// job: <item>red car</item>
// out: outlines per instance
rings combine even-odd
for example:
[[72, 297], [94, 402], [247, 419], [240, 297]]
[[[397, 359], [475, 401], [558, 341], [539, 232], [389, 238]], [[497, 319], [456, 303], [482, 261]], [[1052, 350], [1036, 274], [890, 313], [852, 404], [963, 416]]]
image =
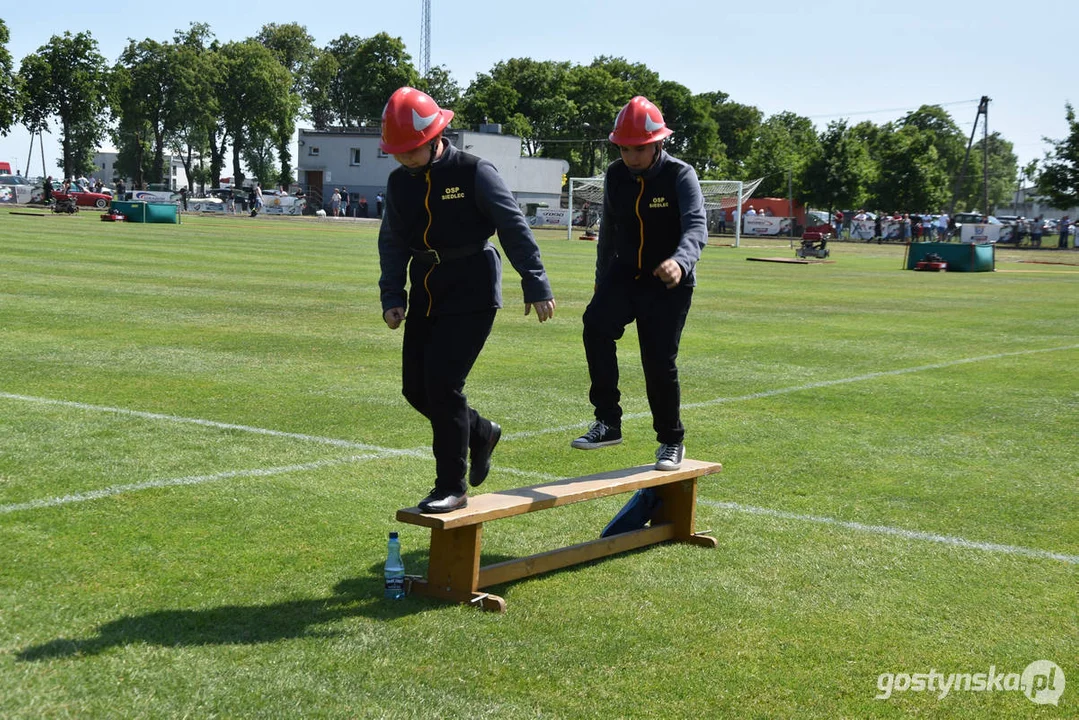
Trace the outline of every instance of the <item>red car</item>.
[[94, 207], [100, 209], [105, 209], [110, 206], [112, 199], [110, 195], [103, 193], [98, 193], [90, 191], [85, 191], [73, 186], [67, 194], [64, 193], [62, 184], [54, 182], [52, 196], [55, 201], [62, 201], [71, 198], [75, 200], [76, 204], [81, 207]]

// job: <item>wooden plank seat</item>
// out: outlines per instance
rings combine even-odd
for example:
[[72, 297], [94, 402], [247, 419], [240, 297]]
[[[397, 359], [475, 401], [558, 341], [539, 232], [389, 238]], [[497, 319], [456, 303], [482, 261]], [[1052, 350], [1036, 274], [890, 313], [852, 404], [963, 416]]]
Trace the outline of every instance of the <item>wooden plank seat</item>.
[[[515, 489], [487, 493], [470, 497], [468, 507], [442, 514], [424, 514], [416, 507], [400, 509], [396, 515], [398, 521], [431, 528], [428, 578], [408, 577], [407, 592], [464, 603], [473, 603], [486, 610], [505, 612], [505, 600], [481, 589], [556, 569], [581, 563], [657, 543], [672, 540], [714, 548], [718, 542], [708, 535], [694, 532], [697, 478], [720, 472], [721, 464], [685, 459], [677, 471], [658, 471], [649, 465], [572, 478]], [[480, 562], [483, 523], [545, 509], [637, 490], [654, 487], [662, 501], [649, 526], [633, 531], [481, 567]]]

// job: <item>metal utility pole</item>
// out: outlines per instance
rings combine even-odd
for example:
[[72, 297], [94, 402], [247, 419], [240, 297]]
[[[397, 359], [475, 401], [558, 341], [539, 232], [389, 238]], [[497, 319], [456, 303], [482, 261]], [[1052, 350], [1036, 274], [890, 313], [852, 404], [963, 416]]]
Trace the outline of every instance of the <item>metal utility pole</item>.
[[983, 96], [982, 101], [984, 108], [981, 113], [984, 116], [983, 131], [983, 214], [988, 216], [990, 212], [989, 203], [988, 180], [988, 114], [988, 106], [989, 98]]
[[420, 71], [421, 76], [425, 78], [428, 76], [430, 69], [430, 0], [423, 0], [423, 4], [421, 28]]
[[792, 168], [788, 168], [788, 216], [790, 220], [789, 236], [790, 238], [791, 246], [793, 246], [793, 230], [794, 226], [793, 207], [792, 175], [793, 170]]
[[988, 157], [988, 130], [987, 115], [990, 98], [982, 95], [979, 105], [974, 124], [960, 171], [953, 184], [953, 198], [948, 212], [949, 216], [954, 216], [958, 193], [964, 177], [971, 149], [978, 125], [978, 121], [984, 114], [985, 118], [984, 131], [985, 135], [983, 168], [984, 174], [984, 194], [985, 204], [982, 209], [983, 214], [988, 214], [988, 185], [987, 181], [988, 175], [987, 163]]

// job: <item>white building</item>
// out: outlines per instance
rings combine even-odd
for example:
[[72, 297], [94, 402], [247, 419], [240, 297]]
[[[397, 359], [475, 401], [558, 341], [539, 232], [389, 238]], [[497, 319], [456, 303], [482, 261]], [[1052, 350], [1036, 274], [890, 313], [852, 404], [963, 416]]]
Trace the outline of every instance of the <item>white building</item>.
[[[380, 130], [377, 126], [320, 131], [300, 129], [298, 135], [297, 176], [312, 206], [326, 206], [334, 188], [347, 188], [353, 209], [361, 195], [367, 199], [370, 217], [375, 215], [375, 195], [385, 191], [388, 176], [400, 164], [379, 149]], [[569, 168], [568, 162], [561, 159], [521, 157], [521, 137], [500, 134], [501, 125], [483, 126], [482, 132], [449, 129], [443, 134], [455, 147], [490, 161], [497, 169], [520, 204], [543, 203], [551, 207], [558, 207], [561, 199], [562, 178]]]
[[[93, 176], [107, 185], [111, 185], [121, 177], [119, 171], [115, 168], [119, 153], [112, 149], [97, 151], [94, 156], [95, 171]], [[165, 182], [170, 190], [177, 191], [183, 187], [190, 187], [184, 166], [178, 155], [165, 154]], [[124, 177], [125, 182], [130, 187], [131, 177]]]
[[1079, 216], [1079, 207], [1061, 210], [1050, 205], [1046, 197], [1038, 195], [1036, 187], [1022, 187], [1014, 193], [1014, 202], [1010, 205], [1001, 205], [996, 207], [995, 215], [1017, 215], [1029, 218], [1040, 217], [1059, 219], [1065, 215], [1073, 219]]

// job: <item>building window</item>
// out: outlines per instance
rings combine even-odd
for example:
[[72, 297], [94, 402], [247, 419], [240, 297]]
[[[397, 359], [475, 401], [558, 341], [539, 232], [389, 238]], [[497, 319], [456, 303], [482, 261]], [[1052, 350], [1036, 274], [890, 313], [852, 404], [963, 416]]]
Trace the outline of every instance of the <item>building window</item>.
[[361, 148], [350, 148], [350, 165], [357, 166], [361, 164]]
[[310, 146], [308, 152], [309, 156], [314, 157], [318, 157], [320, 153], [320, 148], [317, 146]]

